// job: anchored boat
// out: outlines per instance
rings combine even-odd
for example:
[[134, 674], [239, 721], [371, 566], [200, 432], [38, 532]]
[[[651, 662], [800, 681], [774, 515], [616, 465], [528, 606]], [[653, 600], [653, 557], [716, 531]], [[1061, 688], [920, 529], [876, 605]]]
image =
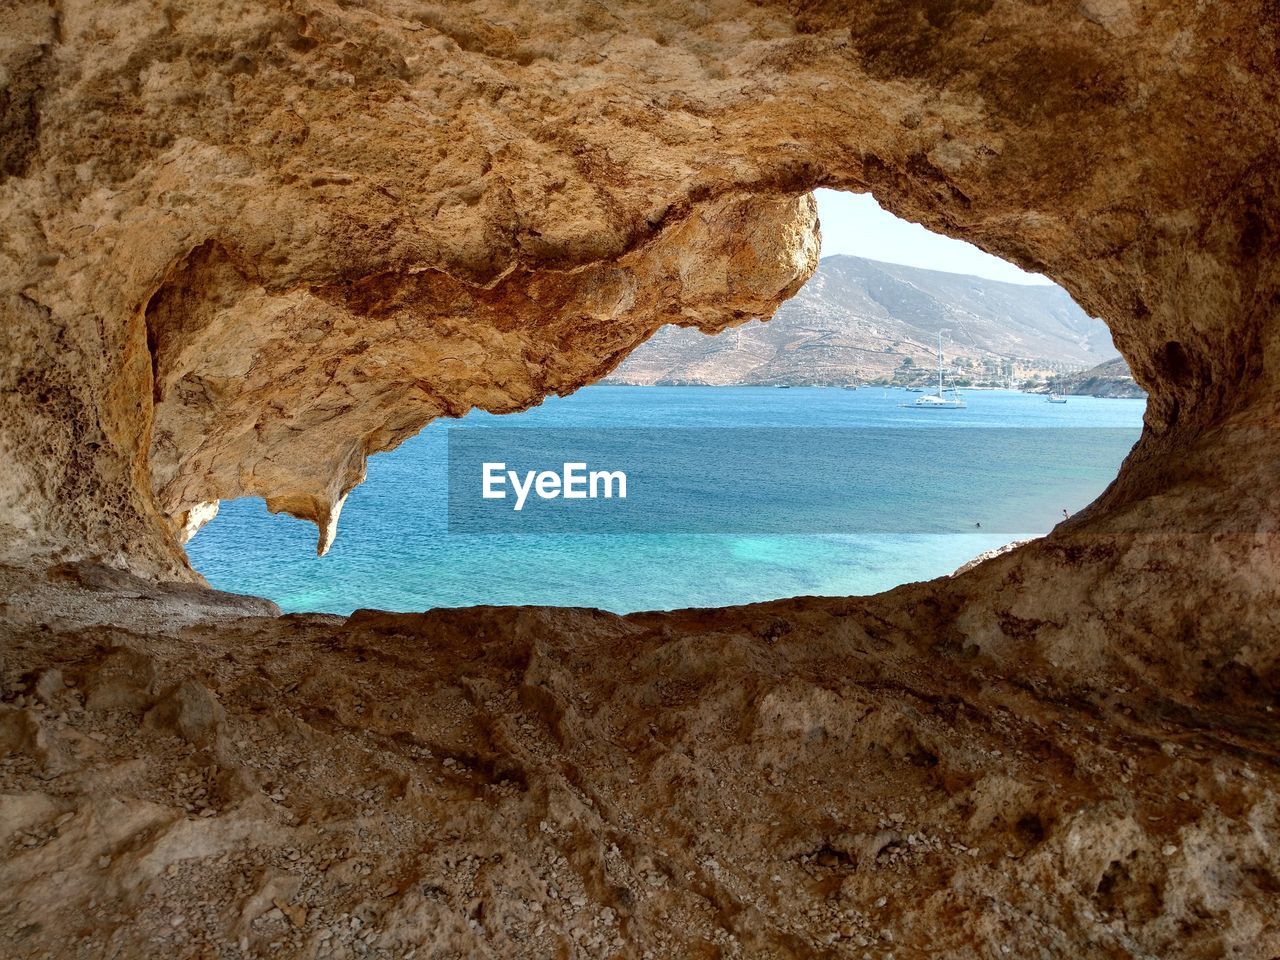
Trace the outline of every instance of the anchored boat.
[[936, 393], [924, 394], [911, 401], [900, 404], [901, 407], [929, 409], [963, 409], [967, 406], [954, 387], [949, 390], [944, 388], [943, 367], [942, 336], [945, 331], [940, 330], [938, 336], [938, 385]]

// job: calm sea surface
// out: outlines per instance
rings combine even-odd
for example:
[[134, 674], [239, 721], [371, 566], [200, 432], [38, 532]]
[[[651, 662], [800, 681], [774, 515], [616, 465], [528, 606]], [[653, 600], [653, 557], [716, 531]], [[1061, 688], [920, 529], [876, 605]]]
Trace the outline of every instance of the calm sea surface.
[[[187, 545], [192, 564], [218, 589], [270, 597], [288, 611], [349, 612], [362, 606], [401, 611], [476, 604], [548, 604], [597, 607], [618, 612], [741, 603], [799, 595], [859, 595], [946, 574], [977, 554], [1017, 538], [1046, 532], [1064, 509], [1075, 511], [1097, 496], [1115, 475], [1127, 447], [1138, 438], [1143, 402], [1075, 397], [1061, 405], [1011, 391], [968, 391], [965, 411], [916, 411], [898, 406], [916, 394], [884, 389], [595, 386], [513, 417], [473, 413], [462, 422], [468, 427], [643, 428], [868, 428], [868, 437], [885, 430], [981, 430], [973, 443], [955, 443], [965, 462], [948, 463], [935, 434], [928, 457], [912, 456], [909, 444], [891, 453], [875, 447], [849, 470], [874, 476], [883, 499], [884, 530], [922, 496], [955, 512], [948, 533], [745, 535], [660, 533], [560, 534], [450, 533], [447, 524], [446, 420], [437, 422], [396, 450], [370, 459], [367, 481], [352, 492], [343, 511], [336, 541], [327, 557], [315, 557], [315, 527], [285, 516], [271, 516], [258, 499], [223, 503], [219, 516]], [[1027, 529], [974, 532], [974, 522], [1005, 502], [1019, 502]], [[769, 463], [771, 473], [794, 472], [793, 497], [806, 497], [805, 463]], [[1035, 455], [1020, 456], [1029, 436], [1023, 428], [1035, 429]], [[1071, 454], [1054, 462], [1054, 443]]]

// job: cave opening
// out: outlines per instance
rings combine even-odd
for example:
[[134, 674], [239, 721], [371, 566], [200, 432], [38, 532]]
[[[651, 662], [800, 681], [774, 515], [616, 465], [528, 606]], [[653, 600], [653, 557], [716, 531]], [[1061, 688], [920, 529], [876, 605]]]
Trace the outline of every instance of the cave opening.
[[[314, 528], [251, 498], [223, 503], [217, 517], [186, 545], [192, 563], [216, 588], [268, 596], [287, 610], [346, 614], [362, 606], [404, 611], [453, 606], [537, 604], [598, 607], [616, 612], [735, 604], [802, 595], [857, 596], [951, 573], [973, 559], [1041, 534], [1088, 504], [1109, 484], [1140, 432], [1144, 403], [1102, 320], [1087, 316], [1061, 287], [980, 250], [884, 212], [870, 195], [818, 190], [823, 252], [816, 274], [767, 323], [754, 319], [710, 336], [694, 328], [664, 327], [600, 382], [514, 415], [472, 411], [459, 420], [441, 420], [369, 463], [367, 479], [346, 497], [340, 534], [325, 557], [314, 555]], [[502, 457], [511, 436], [548, 438], [538, 453], [556, 460], [557, 443], [586, 443], [589, 455], [621, 457], [644, 473], [643, 457], [676, 464], [654, 481], [659, 489], [621, 520], [585, 527], [565, 513], [541, 526], [512, 527], [458, 511], [461, 467], [450, 468], [452, 428], [477, 428], [498, 440], [491, 456]], [[738, 474], [717, 488], [701, 464], [708, 455], [722, 464], [739, 461]], [[964, 397], [955, 411], [919, 409], [919, 397]], [[669, 510], [673, 497], [687, 502], [655, 523], [645, 509]], [[644, 455], [620, 451], [619, 436]]]
[[[1125, 0], [487, 4], [55, 4], [19, 1], [0, 14], [0, 128], [17, 147], [0, 161], [1, 275], [0, 470], [0, 873], [13, 896], [0, 926], [5, 956], [645, 956], [1279, 956], [1280, 508], [1275, 491], [1280, 225], [1274, 158], [1280, 127], [1276, 2], [1136, 4]], [[870, 191], [894, 212], [1053, 276], [1092, 315], [1105, 317], [1149, 404], [1014, 390], [984, 358], [1046, 358], [981, 342], [994, 291], [955, 289], [944, 314], [935, 282], [894, 267], [887, 229], [840, 267], [860, 309], [835, 310], [836, 271], [819, 271], [814, 185]], [[540, 437], [561, 429], [591, 432], [590, 467], [628, 469], [628, 496], [503, 507], [502, 523], [556, 506], [646, 504], [645, 474], [618, 442], [671, 452], [670, 500], [714, 507], [715, 530], [453, 531], [450, 443], [505, 436], [492, 459], [524, 471]], [[215, 586], [277, 597], [288, 610], [412, 609], [521, 601], [627, 609], [722, 604], [807, 593], [835, 596], [623, 616], [554, 606], [280, 617], [275, 603], [201, 589], [179, 544], [221, 501], [228, 507], [189, 547], [200, 569], [221, 548]], [[1099, 450], [1087, 426], [1061, 428], [1053, 462], [1036, 432], [1109, 408], [1143, 438], [1096, 501], [1124, 451], [1068, 496]], [[1052, 528], [1048, 535], [954, 577], [945, 575], [985, 547]], [[938, 354], [964, 403], [921, 408]], [[849, 526], [855, 489], [885, 509]], [[729, 360], [745, 385], [696, 382]], [[857, 343], [894, 316], [898, 342]], [[579, 387], [624, 372], [653, 382]]]

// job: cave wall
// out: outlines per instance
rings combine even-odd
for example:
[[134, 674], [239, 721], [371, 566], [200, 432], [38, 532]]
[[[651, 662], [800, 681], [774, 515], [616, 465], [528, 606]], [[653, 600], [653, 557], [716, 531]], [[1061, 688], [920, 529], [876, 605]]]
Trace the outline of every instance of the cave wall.
[[[1275, 416], [1280, 202], [1275, 184], [1279, 29], [1274, 2], [1137, 4], [1122, 0], [635, 3], [623, 9], [593, 2], [429, 4], [378, 2], [11, 4], [0, 14], [0, 263], [2, 378], [0, 552], [10, 558], [95, 556], [150, 576], [191, 577], [179, 544], [222, 499], [250, 494], [319, 525], [322, 551], [369, 454], [391, 448], [438, 416], [518, 410], [601, 377], [664, 322], [714, 330], [769, 313], [813, 271], [818, 253], [812, 187], [870, 190], [887, 209], [1053, 277], [1112, 326], [1117, 344], [1150, 394], [1147, 436], [1090, 521], [1100, 524], [1194, 473], [1200, 486], [1169, 501], [1201, 518], [1200, 531], [1254, 531], [1267, 497], [1237, 498], [1229, 511], [1203, 511], [1243, 476], [1271, 482], [1257, 443], [1240, 441], [1239, 427], [1265, 430]], [[1227, 469], [1236, 454], [1253, 467]]]
[[[397, 955], [410, 948], [464, 956], [852, 956], [1273, 958], [1277, 953], [1280, 490], [1276, 475], [1280, 70], [1277, 3], [1101, 0], [749, 0], [524, 3], [16, 2], [0, 7], [0, 836], [0, 886], [19, 891], [0, 916], [0, 951], [7, 955]], [[815, 268], [814, 186], [872, 191], [887, 209], [1051, 276], [1108, 323], [1150, 399], [1144, 437], [1100, 501], [1045, 537], [961, 574], [867, 598], [801, 598], [737, 609], [638, 614], [528, 608], [278, 617], [270, 603], [155, 579], [195, 580], [180, 544], [227, 497], [251, 495], [318, 524], [323, 550], [366, 460], [440, 416], [519, 409], [599, 378], [664, 322], [714, 330], [772, 312]]]

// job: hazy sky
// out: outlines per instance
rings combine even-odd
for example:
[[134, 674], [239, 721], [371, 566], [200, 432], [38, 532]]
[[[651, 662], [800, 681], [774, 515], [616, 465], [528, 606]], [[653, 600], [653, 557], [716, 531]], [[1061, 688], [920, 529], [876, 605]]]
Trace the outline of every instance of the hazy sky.
[[970, 274], [1007, 282], [1030, 284], [1051, 282], [1042, 276], [1028, 273], [967, 243], [932, 233], [920, 225], [902, 220], [883, 210], [870, 194], [853, 194], [821, 189], [816, 191], [822, 234], [822, 256], [849, 254], [877, 260], [956, 273]]

